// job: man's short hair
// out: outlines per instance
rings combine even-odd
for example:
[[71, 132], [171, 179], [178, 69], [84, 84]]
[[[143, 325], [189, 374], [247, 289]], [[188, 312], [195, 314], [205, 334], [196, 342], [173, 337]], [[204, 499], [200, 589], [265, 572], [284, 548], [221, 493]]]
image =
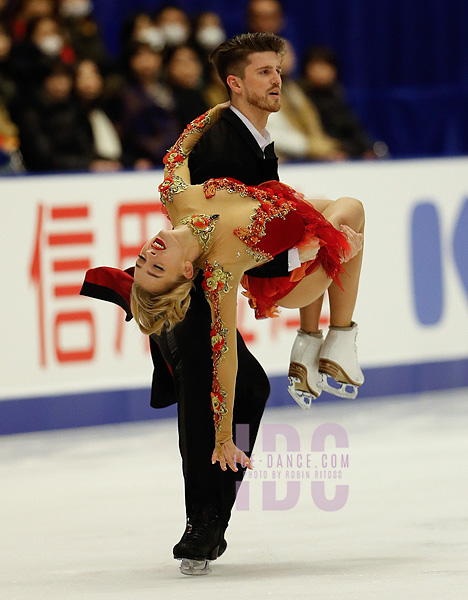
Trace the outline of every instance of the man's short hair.
[[285, 40], [278, 35], [268, 32], [262, 32], [258, 33], [247, 33], [236, 36], [224, 42], [210, 53], [209, 60], [214, 66], [230, 95], [230, 89], [227, 83], [227, 77], [232, 74], [243, 79], [249, 56], [254, 53], [261, 52], [274, 52], [282, 57], [286, 51]]

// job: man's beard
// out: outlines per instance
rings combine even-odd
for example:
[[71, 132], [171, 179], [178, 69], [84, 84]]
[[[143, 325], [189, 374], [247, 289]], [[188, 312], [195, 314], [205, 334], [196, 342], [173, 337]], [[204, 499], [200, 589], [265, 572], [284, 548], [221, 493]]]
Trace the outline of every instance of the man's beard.
[[274, 112], [278, 112], [280, 109], [280, 96], [270, 96], [268, 93], [264, 96], [248, 91], [246, 98], [249, 103], [253, 106], [260, 109], [270, 113]]

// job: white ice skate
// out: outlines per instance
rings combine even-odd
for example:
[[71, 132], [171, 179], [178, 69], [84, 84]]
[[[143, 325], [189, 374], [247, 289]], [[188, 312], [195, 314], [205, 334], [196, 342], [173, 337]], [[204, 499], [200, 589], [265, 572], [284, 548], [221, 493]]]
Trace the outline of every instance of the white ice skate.
[[321, 378], [319, 371], [319, 355], [323, 340], [322, 330], [316, 333], [308, 333], [299, 329], [291, 353], [289, 372], [288, 374], [289, 382], [288, 391], [301, 408], [309, 410], [313, 400], [319, 396], [322, 390], [319, 386]]
[[[358, 388], [364, 381], [364, 376], [359, 366], [357, 355], [356, 340], [358, 331], [358, 327], [356, 323], [352, 322], [350, 327], [330, 327], [329, 331], [320, 351], [319, 362], [319, 370], [322, 375], [321, 381], [319, 385], [323, 390], [340, 397], [345, 398], [352, 399], [356, 397]], [[335, 383], [342, 384], [338, 387], [330, 385], [328, 377], [332, 378]]]
[[185, 558], [180, 560], [179, 568], [181, 573], [185, 575], [195, 576], [202, 575], [206, 575], [211, 573], [210, 560], [197, 560], [189, 559]]

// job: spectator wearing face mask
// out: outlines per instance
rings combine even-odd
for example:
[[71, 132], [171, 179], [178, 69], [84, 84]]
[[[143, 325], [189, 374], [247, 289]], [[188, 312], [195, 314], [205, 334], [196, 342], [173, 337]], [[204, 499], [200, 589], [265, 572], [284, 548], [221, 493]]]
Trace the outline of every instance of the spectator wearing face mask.
[[206, 59], [208, 59], [209, 53], [227, 39], [226, 33], [220, 16], [216, 12], [210, 11], [205, 11], [197, 14], [194, 19], [193, 26], [193, 41], [203, 54]]
[[79, 60], [88, 59], [94, 61], [99, 67], [107, 72], [112, 69], [113, 63], [105, 47], [96, 21], [93, 15], [93, 4], [91, 0], [59, 0], [58, 8], [61, 19], [66, 30], [71, 44]]
[[156, 52], [162, 52], [165, 46], [165, 42], [164, 35], [161, 29], [155, 25], [153, 18], [149, 13], [137, 11], [133, 13], [125, 20], [120, 32], [121, 60], [122, 68], [125, 69], [125, 62], [131, 49], [134, 45], [139, 43], [148, 45]]
[[174, 113], [174, 99], [170, 88], [162, 79], [162, 54], [152, 49], [148, 44], [137, 43], [131, 48], [127, 60], [128, 82], [122, 90], [120, 98], [119, 123], [119, 129], [124, 149], [129, 162], [128, 166], [140, 169], [159, 167], [168, 149], [177, 138], [180, 128]]
[[188, 44], [174, 47], [169, 50], [165, 58], [165, 73], [167, 81], [171, 88], [173, 93], [175, 104], [175, 114], [178, 120], [179, 126], [182, 129], [190, 122], [209, 108], [203, 94], [203, 63], [201, 58], [196, 49], [192, 46]]
[[11, 63], [16, 82], [20, 90], [25, 93], [31, 93], [36, 89], [51, 65], [61, 61], [65, 65], [71, 66], [75, 61], [76, 55], [67, 38], [66, 33], [57, 19], [50, 17], [41, 17], [30, 20], [25, 40], [12, 51]]
[[168, 4], [160, 8], [154, 15], [154, 24], [162, 33], [164, 37], [165, 47], [171, 47], [181, 45], [186, 43], [191, 36], [191, 25], [189, 17], [185, 11], [176, 5]]

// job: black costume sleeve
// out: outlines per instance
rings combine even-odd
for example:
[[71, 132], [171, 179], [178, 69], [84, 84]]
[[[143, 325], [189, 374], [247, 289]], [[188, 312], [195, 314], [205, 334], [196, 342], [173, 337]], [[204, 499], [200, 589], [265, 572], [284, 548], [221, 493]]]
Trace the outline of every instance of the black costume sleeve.
[[153, 370], [150, 405], [154, 408], [163, 408], [177, 402], [175, 391], [173, 375], [168, 364], [163, 357], [160, 349], [156, 341], [150, 335], [150, 350], [154, 369]]
[[[130, 307], [130, 297], [133, 281], [134, 267], [130, 267], [124, 271], [110, 267], [98, 267], [87, 271], [80, 293], [82, 295], [106, 301], [120, 306], [126, 312], [126, 321], [133, 319]], [[177, 402], [176, 398], [173, 377], [168, 364], [164, 359], [156, 342], [150, 335], [150, 347], [153, 365], [153, 381], [150, 404], [154, 408], [162, 408]], [[157, 385], [154, 384], [157, 378]]]

